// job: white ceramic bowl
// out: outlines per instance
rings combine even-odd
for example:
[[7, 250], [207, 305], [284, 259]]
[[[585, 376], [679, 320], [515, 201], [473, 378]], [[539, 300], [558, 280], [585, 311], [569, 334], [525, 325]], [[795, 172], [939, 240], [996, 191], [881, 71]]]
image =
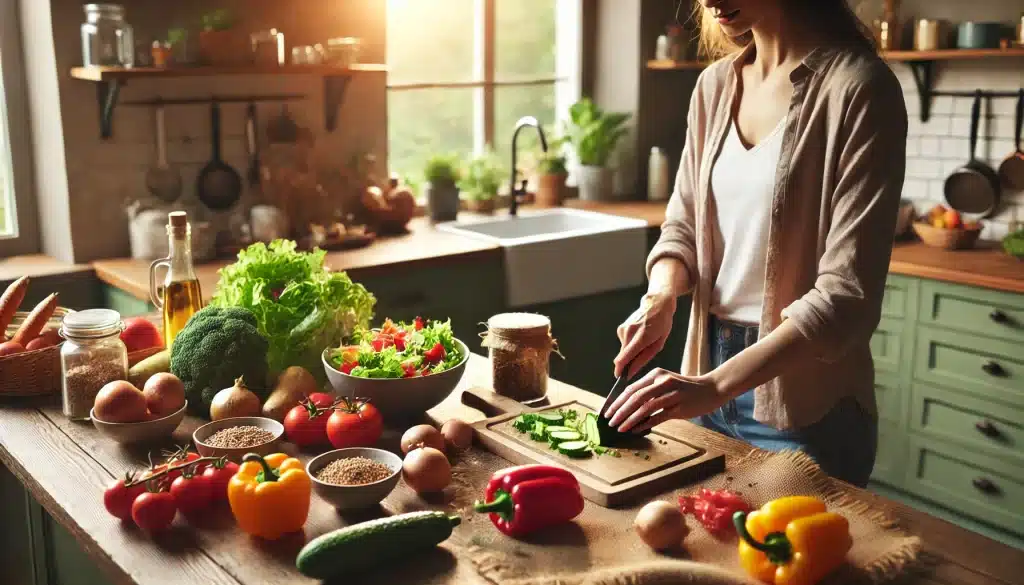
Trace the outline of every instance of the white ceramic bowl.
[[159, 419], [130, 423], [123, 423], [107, 422], [97, 419], [93, 412], [94, 408], [90, 410], [90, 418], [95, 428], [102, 434], [121, 444], [129, 445], [153, 442], [168, 439], [183, 420], [188, 405], [187, 401], [179, 410], [172, 414]]
[[[380, 449], [359, 447], [333, 450], [313, 458], [306, 466], [306, 470], [313, 483], [314, 491], [323, 499], [339, 510], [353, 510], [369, 508], [379, 503], [395, 488], [401, 475], [402, 459], [394, 453]], [[316, 478], [316, 472], [335, 460], [352, 457], [362, 457], [382, 463], [392, 469], [393, 473], [385, 479], [369, 484], [349, 486], [325, 483]]]
[[456, 388], [464, 373], [469, 354], [467, 346], [459, 340], [455, 339], [463, 355], [462, 361], [454, 367], [441, 373], [420, 377], [396, 379], [373, 379], [356, 377], [345, 374], [334, 368], [330, 362], [330, 357], [335, 348], [327, 348], [322, 355], [322, 363], [331, 386], [339, 396], [367, 398], [379, 410], [389, 425], [395, 421], [419, 419], [423, 417], [424, 412], [440, 403]]
[[[193, 434], [193, 440], [199, 454], [205, 457], [218, 457], [225, 456], [232, 461], [237, 463], [248, 453], [254, 453], [264, 456], [274, 453], [278, 443], [284, 432], [284, 426], [275, 420], [263, 417], [234, 417], [211, 422], [199, 427]], [[235, 426], [255, 426], [271, 432], [274, 436], [272, 440], [257, 446], [241, 448], [214, 447], [205, 443], [207, 439], [218, 431]]]

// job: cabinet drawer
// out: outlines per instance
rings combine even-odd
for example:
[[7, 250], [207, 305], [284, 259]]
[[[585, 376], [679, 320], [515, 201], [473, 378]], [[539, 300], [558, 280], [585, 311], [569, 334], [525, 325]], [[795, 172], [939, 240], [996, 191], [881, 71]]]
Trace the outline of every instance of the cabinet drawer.
[[904, 322], [900, 320], [888, 318], [882, 318], [877, 328], [870, 338], [870, 347], [876, 370], [899, 374], [902, 355]]
[[909, 315], [910, 299], [914, 298], [917, 288], [917, 280], [895, 275], [891, 275], [887, 278], [884, 290], [881, 313], [883, 317], [902, 318]]
[[1024, 342], [1024, 295], [942, 283], [935, 281], [923, 281], [921, 285], [921, 300], [919, 304], [919, 321], [924, 324], [930, 324], [980, 335], [1020, 343]]
[[987, 399], [1003, 402], [1024, 408], [1024, 353], [1020, 344], [995, 340], [959, 332], [919, 326], [917, 330], [917, 344], [914, 376], [915, 380], [936, 384], [975, 394]]
[[941, 439], [959, 443], [969, 447], [976, 448], [998, 457], [1018, 460], [1017, 465], [1024, 465], [1024, 409], [1013, 408], [973, 396], [963, 395], [953, 391], [915, 383], [912, 389], [911, 429]]
[[1024, 534], [1024, 472], [1021, 466], [980, 454], [974, 450], [934, 440], [928, 440], [911, 436], [909, 440], [909, 464], [903, 487], [909, 491], [932, 500], [939, 504], [1019, 534]]
[[899, 379], [896, 375], [883, 372], [876, 372], [874, 386], [879, 418], [901, 425], [904, 419], [903, 412], [904, 397]]
[[872, 471], [872, 479], [892, 486], [898, 487], [902, 485], [906, 469], [905, 464], [907, 453], [907, 434], [900, 425], [880, 419], [878, 430], [878, 447], [874, 467]]

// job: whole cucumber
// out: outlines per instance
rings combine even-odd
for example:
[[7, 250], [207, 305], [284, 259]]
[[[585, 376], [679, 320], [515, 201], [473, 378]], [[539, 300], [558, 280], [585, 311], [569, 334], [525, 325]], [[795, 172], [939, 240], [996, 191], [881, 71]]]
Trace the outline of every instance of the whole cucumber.
[[380, 566], [390, 560], [406, 557], [409, 553], [429, 549], [446, 540], [461, 520], [458, 516], [450, 516], [440, 511], [420, 511], [377, 519], [342, 528], [319, 536], [305, 545], [296, 558], [296, 567], [303, 575], [318, 579], [325, 579], [368, 568]]

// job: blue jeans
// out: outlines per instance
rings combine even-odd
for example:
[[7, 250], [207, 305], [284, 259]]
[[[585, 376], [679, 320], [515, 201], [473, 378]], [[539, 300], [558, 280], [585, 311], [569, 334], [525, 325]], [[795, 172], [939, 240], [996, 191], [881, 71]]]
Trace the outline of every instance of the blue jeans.
[[[877, 444], [877, 420], [860, 406], [852, 396], [841, 400], [819, 421], [801, 429], [777, 430], [753, 419], [754, 403], [754, 391], [748, 391], [710, 414], [695, 418], [692, 422], [725, 435], [748, 442], [759, 448], [772, 451], [799, 450], [806, 452], [830, 475], [861, 487], [867, 484], [875, 459]], [[757, 341], [758, 326], [746, 326], [721, 320], [710, 316], [709, 331], [712, 367], [717, 367]]]

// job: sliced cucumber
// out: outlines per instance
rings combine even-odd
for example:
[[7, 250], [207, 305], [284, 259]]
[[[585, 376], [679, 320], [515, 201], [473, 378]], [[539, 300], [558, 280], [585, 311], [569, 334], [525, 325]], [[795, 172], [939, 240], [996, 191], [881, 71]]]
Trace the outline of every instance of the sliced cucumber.
[[582, 427], [585, 439], [595, 446], [602, 444], [598, 422], [598, 416], [594, 413], [587, 413]]
[[538, 413], [536, 416], [538, 420], [543, 422], [548, 425], [562, 425], [564, 422], [564, 418], [561, 414], [555, 413]]
[[566, 431], [561, 431], [549, 432], [548, 435], [549, 440], [556, 441], [560, 443], [565, 442], [577, 442], [582, 440], [583, 438], [581, 434], [575, 431], [568, 430]]
[[590, 445], [587, 441], [578, 440], [559, 443], [557, 448], [559, 452], [570, 457], [578, 458], [589, 457], [592, 453]]
[[556, 432], [565, 432], [567, 431], [572, 432], [576, 432], [576, 429], [567, 426], [555, 425], [550, 425], [552, 426], [547, 426], [546, 431], [549, 435]]

